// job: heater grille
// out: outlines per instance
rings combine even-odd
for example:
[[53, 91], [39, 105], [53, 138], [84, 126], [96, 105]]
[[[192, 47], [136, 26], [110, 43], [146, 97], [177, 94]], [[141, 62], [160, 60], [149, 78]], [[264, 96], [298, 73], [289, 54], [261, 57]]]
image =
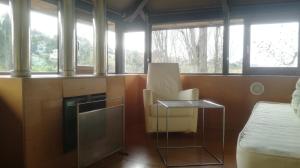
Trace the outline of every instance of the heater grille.
[[80, 168], [87, 167], [93, 164], [107, 156], [113, 153], [122, 149], [123, 145], [123, 105], [120, 105], [112, 107], [97, 110], [80, 113], [78, 115], [78, 164]]
[[68, 97], [63, 99], [63, 136], [64, 152], [69, 152], [75, 150], [77, 146], [77, 105], [78, 103], [82, 103], [79, 107], [79, 113], [104, 108], [106, 107], [106, 101], [100, 101], [106, 99], [106, 94], [104, 93], [99, 93], [101, 94], [85, 95], [86, 96]]

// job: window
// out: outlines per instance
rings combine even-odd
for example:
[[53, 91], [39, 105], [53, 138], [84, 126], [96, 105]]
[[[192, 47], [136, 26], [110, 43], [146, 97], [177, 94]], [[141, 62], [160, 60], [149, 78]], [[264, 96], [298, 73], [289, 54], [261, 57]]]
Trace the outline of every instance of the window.
[[1, 4], [0, 2], [0, 72], [7, 72], [11, 70], [12, 68], [12, 62], [11, 43], [11, 23], [9, 15], [9, 6], [4, 4]]
[[[30, 24], [31, 30], [30, 34], [31, 42], [31, 72], [43, 72], [58, 73], [58, 27], [57, 10], [57, 6], [51, 4], [43, 1], [39, 1], [39, 3], [32, 3], [32, 8], [35, 9], [30, 12]], [[41, 4], [48, 6], [48, 10], [39, 9]], [[42, 13], [38, 11], [44, 11]]]
[[236, 24], [238, 25], [231, 25], [230, 28], [229, 47], [229, 73], [235, 73], [233, 74], [239, 73], [241, 74], [243, 70], [243, 57], [244, 51], [243, 53], [244, 43], [244, 25]]
[[214, 22], [202, 22], [188, 23], [178, 24], [160, 25], [156, 25], [153, 27], [152, 38], [152, 62], [160, 63], [165, 62], [171, 62], [180, 63], [180, 69], [182, 73], [222, 73], [223, 53], [223, 22], [219, 21]]
[[294, 67], [298, 67], [298, 45], [299, 35], [298, 37], [299, 29], [299, 22], [290, 22], [288, 23], [284, 23], [262, 24], [252, 24], [250, 28], [250, 35], [251, 33], [250, 42], [250, 68], [255, 67], [275, 68], [290, 67], [288, 68]]
[[126, 32], [124, 36], [125, 59], [125, 73], [144, 73], [144, 65], [145, 45], [145, 33], [143, 32]]
[[116, 45], [116, 39], [115, 28], [115, 24], [111, 22], [108, 22], [108, 32], [107, 34], [108, 38], [107, 61], [107, 69], [108, 73], [115, 73], [116, 71], [116, 63], [115, 59], [116, 59], [115, 53]]
[[[78, 21], [76, 25], [77, 35], [77, 66], [80, 67], [88, 67], [92, 68], [94, 67], [94, 63], [93, 44], [93, 26], [94, 25], [85, 23], [79, 22]], [[93, 69], [91, 69], [91, 73], [93, 73]]]

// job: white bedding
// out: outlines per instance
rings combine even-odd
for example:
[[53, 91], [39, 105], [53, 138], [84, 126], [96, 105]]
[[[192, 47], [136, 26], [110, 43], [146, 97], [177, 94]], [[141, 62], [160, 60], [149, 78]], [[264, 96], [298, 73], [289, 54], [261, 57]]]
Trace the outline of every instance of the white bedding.
[[290, 104], [266, 102], [260, 102], [255, 105], [249, 120], [239, 136], [237, 147], [237, 162], [238, 168], [300, 168], [300, 120], [296, 116]]

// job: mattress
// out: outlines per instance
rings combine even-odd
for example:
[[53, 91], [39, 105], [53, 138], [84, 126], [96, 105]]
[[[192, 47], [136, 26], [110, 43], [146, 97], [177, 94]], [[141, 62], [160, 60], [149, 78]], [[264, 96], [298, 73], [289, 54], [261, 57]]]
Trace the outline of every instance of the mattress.
[[295, 115], [290, 104], [269, 102], [258, 102], [255, 106], [252, 112], [251, 116], [243, 130], [240, 133], [237, 145], [237, 164], [238, 168], [300, 168], [300, 120]]

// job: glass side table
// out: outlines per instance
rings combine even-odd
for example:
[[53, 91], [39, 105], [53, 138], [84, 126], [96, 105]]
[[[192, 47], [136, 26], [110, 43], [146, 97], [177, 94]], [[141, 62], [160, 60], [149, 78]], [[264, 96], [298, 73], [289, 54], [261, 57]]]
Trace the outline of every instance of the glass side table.
[[[159, 121], [158, 108], [160, 106], [164, 107], [166, 114], [165, 120], [166, 124], [166, 146], [164, 147], [160, 146], [159, 143], [159, 122], [157, 122], [156, 141], [156, 146], [159, 154], [162, 160], [166, 167], [177, 167], [200, 166], [209, 166], [224, 165], [224, 153], [225, 131], [225, 107], [222, 105], [206, 100], [182, 100], [166, 101], [162, 101], [158, 100], [157, 103], [157, 121]], [[169, 138], [168, 121], [170, 110], [171, 109], [178, 109], [181, 108], [193, 108], [202, 109], [202, 114], [203, 116], [202, 120], [203, 124], [202, 133], [202, 140], [203, 140], [201, 145], [185, 146], [170, 146], [169, 143]], [[205, 145], [205, 124], [204, 126], [205, 120], [205, 110], [208, 109], [222, 109], [222, 154], [220, 159], [216, 155], [209, 151]], [[186, 149], [189, 148], [200, 148], [202, 149], [215, 160], [215, 162], [211, 162], [191, 163], [186, 164], [176, 165], [169, 164], [168, 159], [168, 153], [170, 152], [169, 149]], [[162, 153], [161, 150], [165, 150], [165, 157]]]

